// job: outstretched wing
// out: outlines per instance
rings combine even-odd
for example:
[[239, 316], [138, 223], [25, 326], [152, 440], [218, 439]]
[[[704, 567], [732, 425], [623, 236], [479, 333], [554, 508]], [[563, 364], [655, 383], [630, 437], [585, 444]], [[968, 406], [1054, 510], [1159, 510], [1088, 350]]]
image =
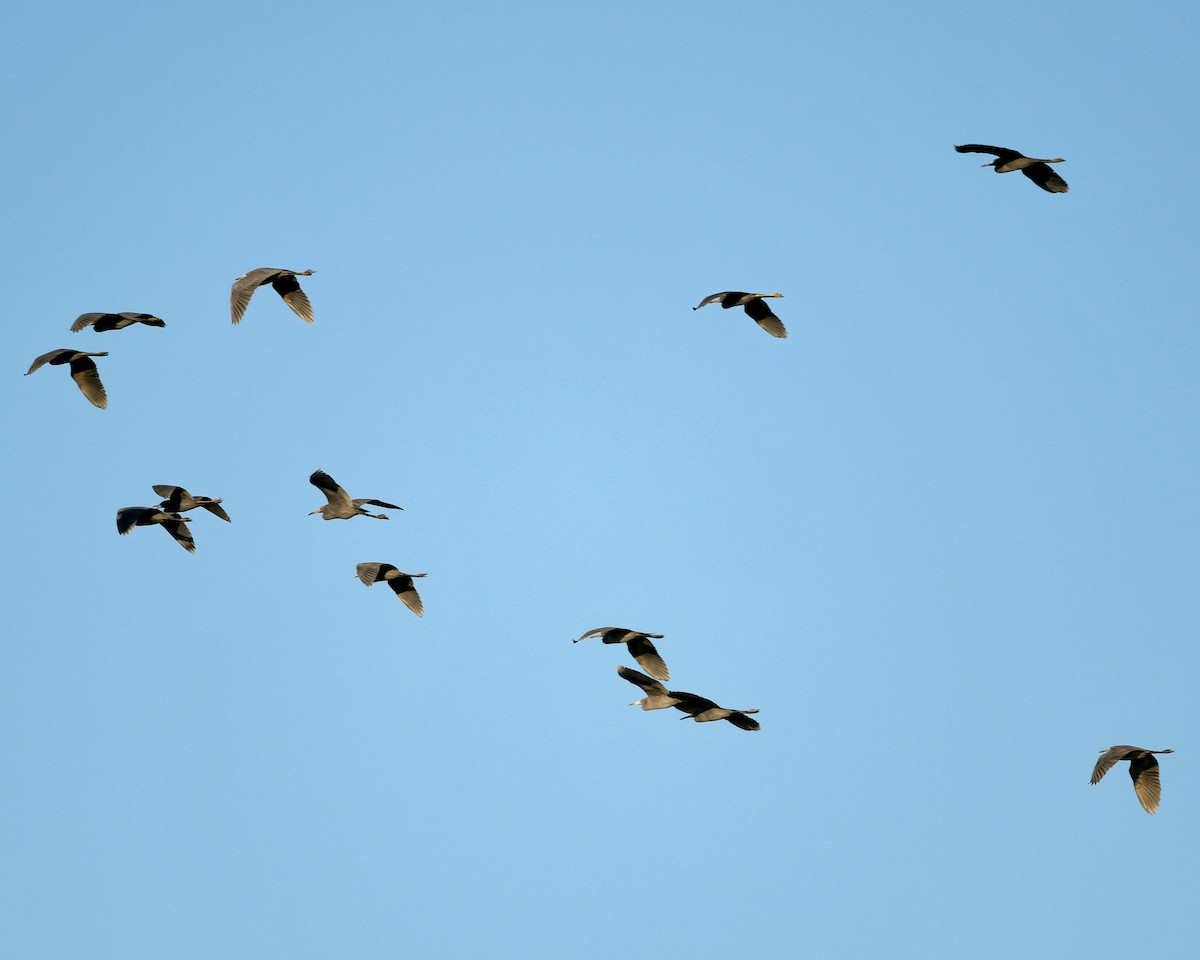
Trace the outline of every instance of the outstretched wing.
[[1160, 804], [1161, 790], [1158, 760], [1152, 755], [1148, 754], [1130, 761], [1130, 773], [1135, 791], [1139, 801], [1148, 814], [1155, 814]]
[[960, 153], [981, 153], [993, 155], [1005, 162], [1023, 156], [1017, 151], [1011, 149], [994, 146], [978, 144], [968, 144], [955, 146], [955, 150]]
[[1053, 193], [1064, 193], [1069, 191], [1068, 184], [1046, 163], [1036, 163], [1021, 170], [1024, 175], [1045, 191]]
[[314, 318], [311, 304], [306, 295], [302, 290], [295, 276], [289, 273], [275, 278], [272, 282], [272, 286], [294, 313], [307, 323], [312, 323]]
[[777, 338], [787, 338], [787, 331], [783, 324], [770, 308], [766, 301], [761, 298], [755, 298], [748, 301], [744, 306], [745, 312], [761, 326], [766, 332]]
[[70, 363], [71, 375], [86, 398], [95, 406], [102, 409], [107, 408], [107, 400], [105, 390], [99, 377], [97, 367], [90, 357], [83, 356], [73, 359]]
[[669, 669], [659, 654], [653, 643], [644, 636], [639, 636], [628, 640], [628, 647], [630, 654], [649, 675], [657, 680], [665, 681], [670, 679]]

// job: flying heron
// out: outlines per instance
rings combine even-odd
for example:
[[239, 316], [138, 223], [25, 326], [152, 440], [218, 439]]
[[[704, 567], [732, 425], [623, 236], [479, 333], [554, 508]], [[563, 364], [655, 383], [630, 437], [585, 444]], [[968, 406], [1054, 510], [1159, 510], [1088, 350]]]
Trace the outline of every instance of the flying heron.
[[108, 356], [107, 352], [86, 352], [67, 349], [57, 349], [37, 357], [25, 375], [31, 374], [44, 364], [57, 365], [69, 364], [72, 377], [85, 397], [95, 406], [102, 409], [107, 407], [106, 393], [98, 374], [97, 368], [91, 357]]
[[118, 532], [122, 535], [126, 535], [136, 526], [146, 526], [159, 524], [189, 553], [195, 553], [194, 541], [190, 531], [185, 525], [190, 519], [171, 512], [166, 512], [154, 507], [133, 506], [121, 508], [117, 511], [116, 520]]
[[348, 519], [360, 515], [385, 520], [390, 519], [386, 514], [372, 514], [363, 509], [364, 503], [388, 509], [404, 509], [399, 506], [375, 499], [351, 499], [343, 488], [338, 485], [327, 473], [318, 469], [310, 477], [310, 482], [325, 494], [328, 503], [309, 513], [309, 515], [320, 513], [325, 520], [338, 519]]
[[389, 563], [371, 562], [357, 563], [357, 578], [368, 587], [377, 582], [386, 582], [403, 603], [418, 616], [423, 616], [423, 603], [413, 583], [413, 579], [427, 576], [427, 573], [405, 573]]
[[191, 494], [184, 488], [178, 486], [158, 484], [152, 487], [156, 494], [164, 498], [159, 506], [164, 510], [176, 513], [189, 511], [201, 507], [229, 523], [230, 518], [224, 509], [220, 506], [222, 499], [202, 496], [195, 496]]
[[639, 687], [648, 695], [642, 699], [628, 704], [640, 706], [645, 711], [661, 709], [676, 705], [680, 702], [663, 684], [634, 669], [619, 665], [616, 670], [622, 678]]
[[126, 328], [138, 323], [154, 327], [165, 327], [165, 322], [160, 318], [144, 313], [125, 312], [120, 314], [108, 313], [89, 313], [81, 315], [75, 320], [71, 327], [71, 332], [79, 332], [90, 326], [97, 332], [104, 332]]
[[264, 267], [251, 270], [234, 281], [231, 291], [231, 317], [234, 325], [239, 323], [257, 287], [270, 283], [294, 313], [307, 323], [312, 323], [314, 318], [311, 304], [295, 278], [314, 274], [314, 270], [299, 271]]
[[674, 704], [675, 708], [688, 714], [697, 722], [707, 722], [725, 719], [742, 730], [755, 731], [760, 730], [760, 723], [746, 715], [760, 712], [756, 709], [735, 710], [718, 706], [714, 701], [690, 693], [679, 691], [670, 691], [671, 696], [678, 699], [678, 703]]
[[1007, 148], [978, 144], [956, 145], [955, 150], [960, 153], [982, 153], [995, 155], [996, 159], [982, 166], [992, 166], [998, 174], [1019, 170], [1028, 178], [1045, 191], [1053, 193], [1066, 193], [1069, 189], [1068, 185], [1048, 164], [1065, 162], [1064, 158], [1044, 159], [1026, 157], [1017, 151]]
[[693, 310], [697, 310], [711, 303], [720, 303], [725, 310], [737, 306], [743, 306], [746, 313], [753, 319], [768, 333], [777, 338], [787, 338], [787, 332], [783, 324], [765, 302], [763, 298], [782, 298], [782, 293], [750, 293], [733, 291], [717, 293], [707, 297]]
[[594, 636], [600, 636], [604, 644], [626, 644], [632, 657], [656, 680], [670, 680], [670, 674], [667, 666], [658, 653], [650, 638], [661, 639], [663, 635], [652, 634], [615, 627], [601, 627], [588, 631], [572, 642], [576, 643]]
[[1152, 814], [1156, 813], [1160, 804], [1161, 790], [1159, 774], [1159, 764], [1154, 754], [1172, 754], [1174, 749], [1153, 750], [1127, 745], [1117, 745], [1100, 751], [1101, 755], [1094, 768], [1090, 781], [1093, 785], [1099, 782], [1104, 776], [1118, 761], [1130, 760], [1129, 771], [1138, 800], [1147, 813]]

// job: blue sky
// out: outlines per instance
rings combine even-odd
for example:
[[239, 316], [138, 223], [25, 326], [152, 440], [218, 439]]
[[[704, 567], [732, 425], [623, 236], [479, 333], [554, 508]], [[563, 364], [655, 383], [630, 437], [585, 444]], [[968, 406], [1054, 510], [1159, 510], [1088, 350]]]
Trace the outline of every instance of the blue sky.
[[[1200, 454], [1194, 294], [1196, 9], [1064, 3], [1037, 11], [982, 4], [431, 5], [56, 5], [6, 14], [0, 42], [7, 152], [5, 306], [8, 322], [3, 539], [9, 550], [3, 675], [6, 881], [14, 957], [609, 957], [645, 949], [659, 956], [983, 958], [1184, 955], [1194, 947], [1198, 790], [1194, 766]], [[658, 633], [674, 686], [759, 712], [760, 734], [625, 707], [640, 694], [616, 675], [622, 649], [569, 640], [608, 623]], [[199, 511], [191, 556], [154, 528], [116, 536], [116, 509], [153, 502], [156, 482], [224, 498], [231, 525]], [[266, 288], [235, 329], [227, 311], [232, 279], [258, 265], [302, 269], [317, 321], [306, 327]], [[1158, 816], [1138, 807], [1123, 765], [1089, 788], [1096, 752], [1116, 742], [1168, 748]], [[951, 148], [975, 141], [1058, 157], [1072, 192], [1055, 197]], [[403, 504], [389, 522], [306, 517], [323, 499], [306, 478], [321, 467], [356, 495]], [[60, 367], [21, 377], [33, 357], [60, 346], [97, 351], [110, 409], [91, 408]], [[738, 310], [689, 308], [725, 288], [773, 291], [790, 338], [774, 341]], [[424, 619], [353, 575], [363, 560], [423, 572]], [[69, 333], [81, 312], [154, 312], [167, 328]]]

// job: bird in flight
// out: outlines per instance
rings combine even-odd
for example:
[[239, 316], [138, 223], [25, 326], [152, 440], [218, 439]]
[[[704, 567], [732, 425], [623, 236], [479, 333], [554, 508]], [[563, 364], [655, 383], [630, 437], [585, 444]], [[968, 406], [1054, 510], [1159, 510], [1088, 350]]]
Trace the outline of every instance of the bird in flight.
[[1159, 773], [1159, 764], [1153, 754], [1169, 754], [1175, 752], [1171, 749], [1153, 750], [1127, 745], [1116, 745], [1101, 751], [1101, 755], [1095, 765], [1090, 782], [1095, 786], [1117, 762], [1126, 760], [1130, 761], [1129, 771], [1137, 798], [1148, 814], [1156, 813], [1160, 804], [1161, 792]]
[[311, 269], [299, 272], [280, 268], [261, 267], [250, 271], [235, 280], [231, 289], [231, 316], [233, 325], [239, 324], [254, 293], [258, 287], [269, 283], [296, 315], [307, 323], [312, 323], [314, 318], [311, 304], [296, 278], [302, 276], [309, 276], [316, 272]]
[[738, 306], [743, 306], [746, 313], [760, 325], [767, 333], [777, 338], [787, 338], [787, 331], [783, 324], [766, 303], [764, 298], [783, 298], [783, 293], [750, 293], [734, 291], [728, 291], [711, 295], [703, 299], [693, 310], [697, 310], [711, 303], [720, 303], [723, 308], [727, 309]]
[[1067, 184], [1048, 164], [1065, 162], [1064, 158], [1044, 159], [1026, 157], [1017, 151], [1006, 148], [977, 144], [955, 145], [955, 150], [960, 153], [981, 153], [994, 155], [996, 159], [982, 166], [992, 166], [998, 174], [1019, 170], [1028, 178], [1043, 190], [1053, 193], [1066, 193], [1069, 189]]

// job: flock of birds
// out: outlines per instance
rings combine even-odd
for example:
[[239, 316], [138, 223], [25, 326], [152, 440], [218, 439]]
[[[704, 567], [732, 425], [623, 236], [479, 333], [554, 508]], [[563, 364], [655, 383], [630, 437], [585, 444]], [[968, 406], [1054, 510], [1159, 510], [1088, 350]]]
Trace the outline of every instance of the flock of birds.
[[[757, 731], [761, 725], [751, 717], [758, 709], [729, 709], [693, 693], [666, 689], [663, 682], [671, 679], [668, 668], [652, 642], [663, 635], [613, 627], [601, 627], [587, 631], [573, 643], [599, 636], [604, 644], [623, 644], [646, 673], [619, 664], [618, 675], [642, 690], [646, 696], [630, 704], [648, 711], [674, 707], [698, 723], [725, 720], [742, 730]], [[193, 495], [178, 485], [153, 485], [154, 493], [163, 498], [157, 506], [120, 507], [116, 519], [118, 532], [123, 536], [139, 526], [159, 525], [189, 553], [196, 549], [185, 513], [200, 507], [227, 522], [231, 522], [219, 499]], [[307, 324], [314, 321], [313, 307], [296, 278], [311, 276], [316, 272], [264, 267], [248, 271], [233, 282], [230, 300], [231, 321], [235, 325], [241, 321], [257, 288], [270, 284], [287, 306]], [[1118, 762], [1127, 761], [1135, 793], [1146, 813], [1156, 813], [1162, 796], [1157, 755], [1173, 753], [1172, 749], [1154, 750], [1128, 745], [1116, 745], [1102, 750], [1091, 777], [1093, 786]], [[1019, 170], [1043, 191], [1066, 194], [1070, 187], [1049, 165], [1065, 162], [1063, 158], [1032, 158], [1008, 148], [979, 144], [956, 145], [956, 152], [989, 154], [996, 158], [985, 165], [1002, 174]], [[70, 374], [85, 397], [96, 407], [107, 408], [107, 395], [93, 358], [107, 356], [107, 351], [93, 352], [59, 348], [35, 358], [26, 376], [45, 366], [69, 365]], [[387, 514], [367, 512], [365, 505], [397, 511], [403, 507], [373, 498], [353, 498], [320, 468], [308, 478], [325, 496], [327, 502], [308, 515], [319, 514], [326, 520], [366, 517], [388, 520]], [[767, 333], [779, 339], [788, 337], [785, 326], [766, 301], [784, 294], [724, 291], [705, 297], [693, 310], [718, 302], [724, 310], [739, 306]], [[385, 582], [414, 615], [423, 616], [423, 603], [413, 583], [426, 573], [406, 573], [386, 562], [357, 563], [356, 576], [366, 586]], [[148, 313], [83, 313], [71, 326], [72, 333], [91, 328], [97, 333], [123, 329], [138, 324], [164, 328], [165, 321]]]

